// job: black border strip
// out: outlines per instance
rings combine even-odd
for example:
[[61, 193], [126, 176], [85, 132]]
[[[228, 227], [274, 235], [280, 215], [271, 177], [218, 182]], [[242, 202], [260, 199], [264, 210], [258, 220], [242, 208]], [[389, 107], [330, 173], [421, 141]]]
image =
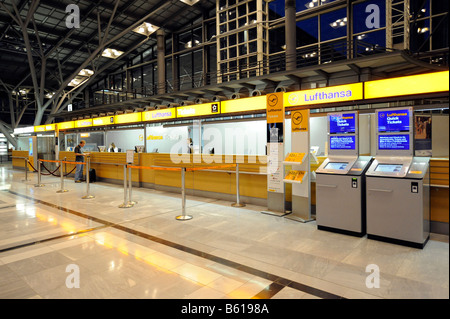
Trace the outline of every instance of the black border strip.
[[[238, 270], [272, 281], [273, 283], [254, 297], [255, 298], [272, 296], [285, 287], [289, 287], [324, 299], [345, 299], [344, 297], [319, 289], [303, 284], [254, 268], [235, 262], [189, 247], [179, 244], [139, 231], [117, 224], [112, 223], [105, 220], [94, 217], [54, 204], [37, 199], [9, 190], [11, 194], [25, 198], [34, 202], [54, 208], [100, 223], [104, 225], [98, 228], [111, 227], [145, 239], [153, 241], [190, 254], [207, 259]], [[72, 237], [74, 234], [70, 234]]]

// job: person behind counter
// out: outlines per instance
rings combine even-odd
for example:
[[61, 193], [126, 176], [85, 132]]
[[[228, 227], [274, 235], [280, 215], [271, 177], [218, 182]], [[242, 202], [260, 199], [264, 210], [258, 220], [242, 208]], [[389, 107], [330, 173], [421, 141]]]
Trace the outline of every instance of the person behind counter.
[[108, 152], [117, 152], [119, 151], [117, 147], [116, 147], [114, 143], [111, 143], [111, 144], [108, 149]]
[[[76, 155], [75, 161], [80, 163], [84, 163], [84, 158], [85, 156], [89, 156], [89, 153], [83, 153], [82, 149], [85, 145], [87, 143], [83, 140], [81, 140], [79, 144], [75, 147], [74, 152]], [[75, 178], [75, 183], [80, 183], [85, 180], [83, 180], [83, 169], [84, 164], [76, 164]]]

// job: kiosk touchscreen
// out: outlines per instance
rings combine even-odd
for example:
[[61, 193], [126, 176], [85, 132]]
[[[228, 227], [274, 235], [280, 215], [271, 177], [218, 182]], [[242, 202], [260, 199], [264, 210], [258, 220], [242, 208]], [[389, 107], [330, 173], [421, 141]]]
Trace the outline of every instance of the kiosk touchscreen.
[[319, 229], [344, 233], [359, 236], [363, 236], [365, 232], [365, 179], [364, 174], [372, 159], [371, 157], [359, 156], [358, 116], [358, 112], [328, 113], [328, 152], [329, 156], [316, 171], [316, 220]]
[[429, 237], [430, 202], [429, 195], [429, 157], [414, 157], [413, 138], [413, 110], [410, 106], [405, 108], [386, 109], [376, 110], [377, 130], [377, 151], [375, 159], [366, 174], [367, 184], [367, 232], [369, 238], [397, 243], [420, 248], [424, 247]]

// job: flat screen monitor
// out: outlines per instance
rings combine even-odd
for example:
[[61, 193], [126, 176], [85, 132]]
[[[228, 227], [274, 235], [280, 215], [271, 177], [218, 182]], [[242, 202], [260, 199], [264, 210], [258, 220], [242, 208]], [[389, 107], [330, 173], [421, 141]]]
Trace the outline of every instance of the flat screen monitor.
[[345, 170], [348, 164], [348, 162], [329, 162], [324, 168], [324, 169], [337, 170]]
[[379, 150], [410, 150], [410, 137], [407, 133], [402, 135], [379, 135], [378, 138], [378, 146]]
[[407, 108], [403, 110], [382, 111], [378, 112], [378, 131], [381, 133], [404, 132], [408, 132], [410, 129], [410, 112]]
[[330, 150], [355, 150], [356, 148], [356, 137], [357, 136], [354, 135], [350, 136], [330, 136]]
[[402, 164], [378, 164], [378, 165], [375, 170], [376, 172], [395, 173], [396, 173], [400, 172], [403, 166]]
[[329, 133], [332, 134], [338, 134], [355, 133], [356, 131], [356, 113], [349, 113], [347, 114], [330, 114], [329, 117]]

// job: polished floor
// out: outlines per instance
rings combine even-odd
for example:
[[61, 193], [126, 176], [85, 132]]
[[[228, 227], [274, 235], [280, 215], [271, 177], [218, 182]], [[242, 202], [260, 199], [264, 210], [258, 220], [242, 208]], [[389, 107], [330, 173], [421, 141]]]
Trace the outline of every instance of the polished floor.
[[[303, 223], [261, 213], [266, 208], [249, 205], [243, 208], [232, 208], [230, 202], [192, 196], [187, 197], [187, 214], [194, 218], [187, 221], [179, 221], [174, 218], [182, 213], [180, 195], [149, 189], [133, 188], [133, 200], [138, 202], [131, 208], [118, 208], [124, 202], [123, 187], [104, 183], [91, 184], [90, 192], [96, 198], [82, 199], [86, 192], [86, 183], [75, 184], [71, 178], [65, 182], [66, 193], [56, 193], [60, 188], [60, 180], [55, 177], [42, 177], [44, 187], [36, 188], [37, 174], [29, 174], [29, 181], [24, 181], [24, 172], [3, 164], [0, 168], [0, 298], [26, 299], [30, 298], [99, 299], [147, 298], [158, 299], [317, 299], [346, 298], [350, 299], [449, 298], [449, 236], [433, 234], [424, 250], [317, 230], [315, 222]], [[365, 268], [374, 264], [379, 271], [379, 282], [372, 276], [377, 273]]]

